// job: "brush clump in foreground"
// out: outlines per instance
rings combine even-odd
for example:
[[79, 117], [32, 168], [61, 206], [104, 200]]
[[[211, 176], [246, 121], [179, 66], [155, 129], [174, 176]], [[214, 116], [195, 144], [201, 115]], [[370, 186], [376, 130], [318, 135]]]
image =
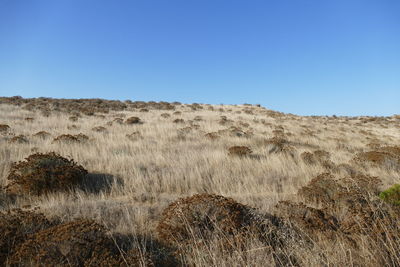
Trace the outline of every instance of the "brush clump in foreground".
[[46, 98], [28, 99], [14, 97], [0, 99], [0, 215], [0, 265], [11, 266], [304, 266], [338, 265], [349, 266], [400, 266], [400, 207], [399, 203], [400, 163], [400, 117], [304, 117], [272, 111], [257, 105], [217, 105], [130, 101], [113, 101], [98, 99], [63, 100]]

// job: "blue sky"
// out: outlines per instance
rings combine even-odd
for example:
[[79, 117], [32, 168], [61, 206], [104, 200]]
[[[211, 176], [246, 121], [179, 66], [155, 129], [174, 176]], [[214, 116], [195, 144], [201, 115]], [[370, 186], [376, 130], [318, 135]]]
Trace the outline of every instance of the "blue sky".
[[400, 1], [374, 0], [345, 1], [297, 0], [256, 1], [248, 0], [158, 0], [127, 1], [73, 0], [0, 0], [0, 95], [4, 96], [82, 98], [128, 99], [150, 101], [180, 101], [185, 103], [238, 104], [247, 103], [260, 104], [271, 109], [303, 115], [391, 115], [400, 113]]

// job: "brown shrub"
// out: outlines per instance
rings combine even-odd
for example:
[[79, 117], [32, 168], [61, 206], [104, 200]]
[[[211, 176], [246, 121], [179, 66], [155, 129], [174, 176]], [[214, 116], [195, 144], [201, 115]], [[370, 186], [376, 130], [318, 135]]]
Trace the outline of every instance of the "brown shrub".
[[76, 130], [80, 128], [81, 127], [76, 126], [78, 125], [73, 124], [72, 125], [68, 125], [67, 128], [67, 129], [72, 130]]
[[70, 116], [69, 119], [70, 121], [74, 122], [78, 121], [78, 117], [76, 116]]
[[271, 138], [266, 140], [265, 143], [269, 149], [268, 150], [269, 153], [284, 153], [294, 157], [296, 151], [294, 147], [290, 145], [290, 142], [284, 138], [275, 136], [276, 137]]
[[29, 235], [52, 226], [55, 225], [55, 221], [51, 222], [42, 214], [29, 211], [25, 211], [18, 209], [12, 210], [4, 211], [0, 212], [0, 265], [5, 267], [8, 256], [14, 252], [16, 246], [17, 246], [26, 240]]
[[184, 123], [185, 122], [184, 119], [179, 118], [174, 120], [173, 119], [173, 123]]
[[33, 122], [34, 120], [34, 118], [30, 117], [26, 117], [24, 120], [28, 122]]
[[208, 138], [212, 140], [215, 140], [221, 137], [217, 134], [219, 133], [213, 132], [211, 132], [204, 135], [207, 139]]
[[303, 161], [307, 164], [309, 165], [313, 165], [317, 164], [318, 161], [317, 160], [314, 154], [310, 152], [303, 152], [300, 156]]
[[169, 118], [171, 115], [168, 113], [162, 113], [160, 116], [163, 118]]
[[380, 147], [379, 150], [390, 153], [398, 157], [400, 157], [400, 147], [398, 146], [383, 146], [385, 147]]
[[137, 140], [141, 138], [142, 138], [142, 136], [140, 132], [139, 131], [135, 131], [135, 132], [130, 133], [132, 134], [127, 134], [126, 137], [131, 140]]
[[228, 149], [228, 153], [229, 155], [238, 156], [247, 156], [251, 154], [252, 152], [252, 151], [249, 147], [245, 146], [233, 146]]
[[357, 164], [364, 165], [367, 163], [369, 163], [375, 166], [379, 167], [383, 167], [391, 169], [396, 169], [400, 168], [400, 156], [396, 153], [398, 153], [396, 147], [384, 147], [386, 148], [382, 148], [378, 151], [374, 151], [362, 152], [357, 154], [353, 161], [357, 163]]
[[193, 128], [189, 126], [187, 127], [186, 127], [178, 129], [178, 133], [182, 134], [186, 134], [191, 132], [194, 128]]
[[[206, 245], [209, 240], [214, 240], [217, 236], [221, 236], [223, 240], [223, 244], [225, 248], [233, 247], [237, 248], [244, 244], [244, 238], [251, 236], [255, 236], [272, 247], [276, 247], [282, 245], [282, 239], [287, 238], [290, 234], [279, 219], [274, 216], [268, 214], [262, 215], [256, 213], [254, 209], [239, 203], [230, 198], [225, 197], [212, 194], [198, 194], [193, 196], [179, 199], [168, 206], [163, 212], [162, 217], [157, 227], [157, 232], [162, 241], [180, 247], [192, 244], [199, 246]], [[279, 235], [284, 232], [287, 234]]]
[[76, 143], [85, 142], [89, 140], [89, 137], [81, 133], [77, 135], [63, 134], [53, 139], [53, 143], [59, 142], [70, 143]]
[[130, 125], [131, 124], [140, 124], [141, 122], [140, 118], [138, 117], [129, 117], [131, 118], [127, 118], [125, 122], [125, 123]]
[[11, 266], [89, 266], [94, 266], [91, 262], [101, 262], [110, 257], [120, 255], [118, 249], [104, 227], [90, 220], [78, 220], [71, 222], [62, 224], [37, 232], [15, 249], [15, 253], [9, 258]]
[[115, 118], [112, 122], [118, 123], [119, 124], [123, 124], [123, 119], [121, 118]]
[[309, 237], [315, 241], [320, 238], [324, 238], [335, 239], [336, 233], [340, 227], [337, 218], [331, 215], [325, 210], [318, 209], [309, 207], [302, 203], [295, 203], [288, 201], [281, 201], [275, 206], [276, 211], [276, 215], [284, 218], [288, 220], [298, 228], [305, 232]]
[[92, 130], [93, 131], [97, 132], [101, 132], [105, 133], [107, 132], [107, 128], [106, 128], [102, 126], [95, 126], [97, 127], [93, 127]]
[[145, 108], [143, 108], [138, 111], [140, 112], [149, 112], [149, 110]]
[[251, 136], [253, 134], [250, 132], [246, 132], [244, 131], [240, 128], [233, 126], [230, 127], [230, 128], [222, 130], [219, 130], [217, 133], [221, 135], [228, 135], [232, 137], [245, 137], [247, 138]]
[[28, 138], [27, 140], [26, 136], [22, 135], [20, 135], [12, 137], [9, 141], [9, 143], [24, 144], [28, 143]]
[[11, 129], [9, 125], [4, 124], [0, 124], [0, 133], [6, 133]]
[[44, 139], [45, 139], [51, 136], [51, 134], [45, 131], [40, 131], [36, 133], [32, 136], [39, 138]]
[[65, 191], [73, 188], [82, 182], [88, 172], [82, 166], [78, 165], [73, 161], [62, 157], [54, 153], [40, 154], [42, 153], [36, 153], [28, 157], [23, 161], [12, 164], [8, 178], [7, 191], [17, 194], [30, 194], [39, 195], [56, 191]]

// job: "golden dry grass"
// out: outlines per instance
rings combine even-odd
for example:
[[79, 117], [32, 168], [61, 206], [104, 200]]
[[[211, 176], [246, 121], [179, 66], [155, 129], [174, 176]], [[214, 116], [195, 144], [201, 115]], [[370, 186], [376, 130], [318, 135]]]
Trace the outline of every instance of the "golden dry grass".
[[[56, 217], [67, 222], [79, 218], [92, 219], [106, 226], [113, 232], [157, 239], [155, 230], [164, 209], [176, 199], [200, 193], [210, 193], [232, 198], [241, 203], [255, 208], [261, 213], [274, 213], [274, 207], [280, 201], [300, 201], [297, 191], [321, 173], [329, 172], [338, 177], [348, 176], [353, 171], [379, 177], [382, 182], [381, 190], [400, 182], [400, 171], [392, 161], [381, 164], [365, 162], [361, 164], [353, 160], [359, 153], [371, 151], [371, 146], [400, 146], [400, 120], [397, 116], [382, 118], [358, 117], [304, 117], [275, 112], [262, 107], [247, 105], [175, 105], [175, 110], [154, 109], [150, 106], [129, 105], [123, 110], [111, 110], [107, 113], [80, 113], [71, 120], [72, 113], [51, 110], [46, 112], [32, 108], [28, 110], [20, 106], [2, 103], [0, 107], [0, 124], [10, 126], [0, 133], [0, 186], [6, 186], [11, 163], [22, 160], [35, 152], [43, 153], [54, 152], [72, 159], [89, 171], [89, 177], [97, 189], [51, 194], [41, 197], [27, 196], [8, 201], [2, 200], [0, 191], [0, 209], [21, 208], [27, 205], [38, 208], [49, 217]], [[243, 250], [233, 255], [222, 250], [210, 243], [206, 251], [191, 246], [189, 256], [181, 257], [182, 265], [207, 266], [260, 266], [277, 265], [277, 258], [266, 253], [265, 244], [249, 239]], [[310, 250], [298, 248], [296, 253], [300, 266], [341, 265], [351, 266], [357, 264], [356, 259], [352, 258], [346, 243], [321, 243]], [[231, 146], [245, 146], [251, 149], [253, 157], [230, 157], [227, 152]], [[53, 139], [65, 134], [73, 135], [84, 134], [90, 138], [84, 142], [53, 142]], [[325, 151], [330, 153], [330, 161], [314, 159], [312, 165], [300, 156], [305, 152], [313, 153], [313, 159], [319, 155], [316, 151]], [[270, 140], [278, 137], [287, 141], [290, 153], [272, 148]], [[380, 262], [372, 261], [374, 251], [365, 246], [359, 255], [369, 255], [362, 263], [372, 266]], [[141, 124], [125, 124], [120, 121], [139, 116]], [[10, 141], [21, 135], [25, 136], [28, 141], [22, 143]], [[49, 133], [51, 138], [39, 138], [35, 134], [43, 131]], [[322, 250], [329, 258], [317, 256]], [[134, 239], [136, 243], [140, 246], [141, 240]], [[282, 265], [290, 265], [294, 262], [286, 262]]]

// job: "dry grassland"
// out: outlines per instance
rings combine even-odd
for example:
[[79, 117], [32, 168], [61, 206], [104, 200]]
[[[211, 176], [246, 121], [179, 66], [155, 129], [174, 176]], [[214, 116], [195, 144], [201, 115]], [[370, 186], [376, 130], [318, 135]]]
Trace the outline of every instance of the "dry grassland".
[[[400, 266], [398, 213], [397, 206], [385, 203], [378, 198], [379, 193], [400, 181], [400, 142], [400, 117], [304, 117], [276, 112], [255, 105], [183, 105], [177, 103], [160, 107], [145, 103], [125, 102], [126, 106], [88, 112], [60, 108], [50, 105], [45, 109], [28, 101], [2, 99], [0, 106], [0, 184], [4, 189], [0, 192], [0, 221], [10, 209], [23, 209], [17, 212], [39, 212], [54, 224], [71, 228], [68, 224], [84, 221], [82, 228], [89, 233], [99, 225], [115, 242], [122, 260], [107, 250], [112, 255], [101, 263], [92, 256], [91, 261], [69, 260], [70, 246], [60, 252], [65, 261], [59, 265], [116, 266], [120, 265], [157, 266], [177, 265], [183, 266]], [[54, 152], [79, 164], [88, 171], [84, 186], [40, 195], [7, 191], [8, 177], [13, 162], [22, 161], [31, 154]], [[10, 265], [39, 265], [40, 261], [53, 265], [45, 248], [41, 248], [44, 256], [35, 263], [28, 261], [20, 248], [10, 248], [11, 240], [3, 240], [3, 263]], [[38, 230], [20, 238], [23, 251], [35, 251], [35, 237], [60, 243], [58, 232], [42, 233]], [[227, 198], [213, 200], [216, 196], [202, 195], [173, 204], [167, 212], [163, 212], [173, 201], [196, 194], [216, 194]], [[186, 224], [172, 219], [180, 218], [185, 212], [194, 214], [184, 218]], [[226, 219], [228, 214], [236, 214], [233, 219]], [[220, 222], [217, 216], [225, 216]]]

